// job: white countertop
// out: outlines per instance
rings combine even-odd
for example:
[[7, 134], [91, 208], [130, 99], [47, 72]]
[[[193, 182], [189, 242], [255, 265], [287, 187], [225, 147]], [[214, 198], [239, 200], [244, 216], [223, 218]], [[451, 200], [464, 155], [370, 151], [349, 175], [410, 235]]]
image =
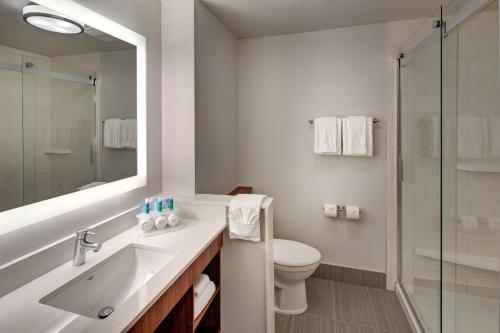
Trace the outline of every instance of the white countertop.
[[[98, 253], [87, 253], [87, 261], [84, 265], [77, 267], [68, 262], [45, 274], [16, 290], [0, 298], [0, 331], [20, 333], [25, 332], [90, 332], [94, 333], [103, 332], [109, 333], [124, 331], [150, 307], [173, 283], [182, 273], [226, 227], [225, 221], [215, 222], [209, 222], [194, 220], [182, 220], [183, 227], [178, 230], [149, 237], [139, 237], [135, 226], [105, 242]], [[47, 305], [39, 304], [40, 299], [107, 258], [127, 245], [132, 243], [147, 245], [179, 252], [166, 267], [160, 271], [130, 297], [107, 318], [103, 320], [93, 319], [68, 312]]]

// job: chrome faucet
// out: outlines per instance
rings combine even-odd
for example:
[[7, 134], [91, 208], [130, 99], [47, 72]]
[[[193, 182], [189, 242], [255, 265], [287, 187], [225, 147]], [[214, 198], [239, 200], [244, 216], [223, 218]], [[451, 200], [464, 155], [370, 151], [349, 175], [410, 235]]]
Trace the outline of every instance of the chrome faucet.
[[92, 243], [87, 240], [88, 235], [96, 235], [92, 231], [91, 233], [89, 228], [81, 228], [76, 231], [76, 236], [74, 249], [73, 264], [75, 266], [79, 266], [84, 264], [86, 259], [86, 252], [89, 250], [96, 252], [100, 250], [102, 245], [101, 243]]

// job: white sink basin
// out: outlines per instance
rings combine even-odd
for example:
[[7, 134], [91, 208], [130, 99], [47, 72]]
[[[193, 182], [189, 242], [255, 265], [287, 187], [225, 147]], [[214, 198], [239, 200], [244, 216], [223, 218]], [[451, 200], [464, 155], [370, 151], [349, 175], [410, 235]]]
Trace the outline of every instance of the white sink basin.
[[131, 244], [117, 252], [102, 262], [41, 299], [40, 303], [48, 305], [67, 311], [92, 318], [98, 318], [102, 319], [111, 314], [113, 310], [117, 308], [128, 298], [171, 261], [175, 257], [175, 252], [141, 245]]

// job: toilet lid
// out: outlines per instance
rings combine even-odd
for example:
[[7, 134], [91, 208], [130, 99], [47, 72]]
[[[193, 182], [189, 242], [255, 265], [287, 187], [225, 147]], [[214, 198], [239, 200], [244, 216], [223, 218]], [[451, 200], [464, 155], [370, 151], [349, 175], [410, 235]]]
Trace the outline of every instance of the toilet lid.
[[320, 261], [321, 257], [321, 253], [316, 249], [308, 245], [298, 242], [289, 240], [279, 239], [274, 239], [273, 245], [274, 247], [274, 251], [273, 255], [274, 263], [285, 266], [305, 266], [314, 264]]

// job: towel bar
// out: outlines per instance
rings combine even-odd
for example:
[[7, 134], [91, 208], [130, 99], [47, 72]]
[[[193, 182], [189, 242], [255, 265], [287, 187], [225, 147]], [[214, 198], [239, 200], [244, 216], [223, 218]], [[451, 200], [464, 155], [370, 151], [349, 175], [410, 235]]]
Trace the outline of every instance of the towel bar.
[[[374, 125], [375, 124], [377, 124], [381, 122], [379, 119], [375, 118], [373, 120]], [[313, 123], [314, 125], [314, 121], [313, 119], [309, 119], [308, 122], [308, 123], [312, 125]]]

